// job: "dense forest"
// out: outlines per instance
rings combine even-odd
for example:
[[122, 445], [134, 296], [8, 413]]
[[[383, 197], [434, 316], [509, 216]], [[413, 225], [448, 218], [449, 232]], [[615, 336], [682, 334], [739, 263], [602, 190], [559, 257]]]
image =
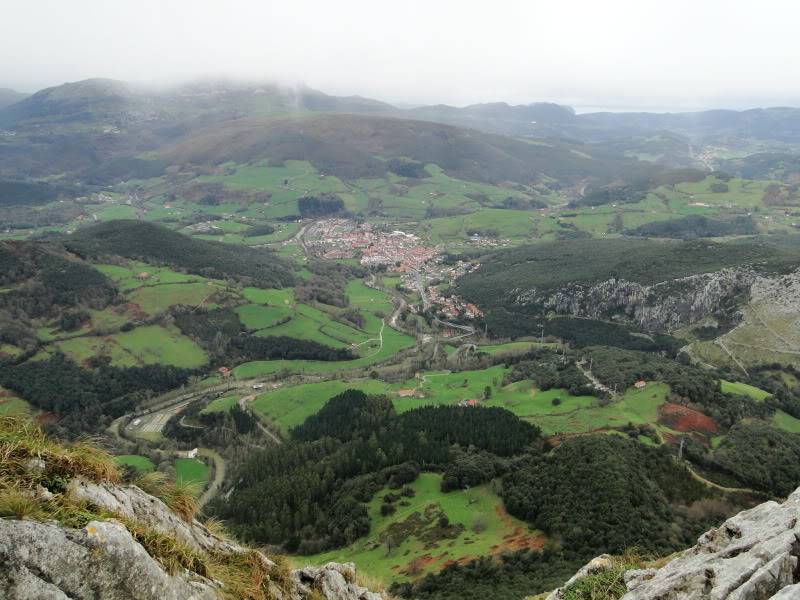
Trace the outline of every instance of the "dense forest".
[[80, 194], [82, 190], [76, 186], [58, 185], [49, 183], [7, 180], [0, 180], [0, 207], [23, 205], [42, 205], [63, 198], [71, 198]]
[[73, 330], [89, 317], [89, 309], [102, 309], [120, 300], [120, 295], [113, 283], [101, 273], [88, 264], [70, 257], [57, 244], [28, 242], [5, 241], [0, 243], [0, 285], [10, 286], [0, 296], [0, 341], [20, 347], [28, 356], [41, 344], [32, 319], [43, 318], [57, 322], [60, 328], [65, 331]]
[[602, 434], [571, 439], [548, 453], [529, 451], [516, 459], [503, 477], [503, 497], [508, 511], [547, 533], [549, 541], [541, 551], [524, 550], [495, 557], [481, 557], [465, 564], [455, 563], [412, 583], [396, 583], [390, 589], [395, 595], [405, 598], [440, 600], [481, 600], [485, 598], [515, 600], [538, 590], [554, 589], [591, 558], [603, 552], [620, 553], [633, 547], [644, 553], [667, 553], [691, 544], [701, 532], [725, 518], [732, 508], [720, 495], [696, 480], [676, 462], [666, 448], [649, 448], [620, 436]]
[[512, 289], [551, 290], [572, 282], [593, 283], [613, 278], [625, 279], [643, 284], [651, 284], [737, 265], [757, 263], [765, 271], [785, 272], [792, 269], [800, 256], [800, 243], [792, 237], [773, 236], [764, 238], [736, 240], [725, 244], [702, 240], [680, 241], [668, 241], [625, 239], [591, 239], [544, 243], [496, 251], [483, 257], [480, 269], [467, 274], [458, 280], [458, 293], [479, 303], [490, 299], [502, 301]]
[[800, 435], [784, 431], [759, 420], [752, 420], [734, 425], [722, 441], [720, 445], [712, 454], [713, 466], [733, 476], [744, 485], [781, 497], [786, 496], [796, 489], [800, 480]]
[[705, 237], [718, 237], [732, 235], [753, 235], [759, 232], [752, 217], [748, 216], [737, 217], [728, 221], [715, 219], [700, 215], [690, 215], [682, 218], [654, 222], [641, 225], [633, 229], [626, 230], [624, 235], [644, 237], [655, 237], [689, 239]]
[[498, 557], [484, 556], [462, 565], [457, 562], [444, 568], [440, 572], [429, 574], [414, 583], [394, 583], [390, 589], [393, 594], [402, 598], [424, 600], [516, 600], [528, 597], [532, 590], [551, 590], [560, 585], [575, 573], [582, 564], [581, 560], [566, 557], [560, 549], [548, 545], [541, 551], [525, 550], [501, 555]]
[[107, 427], [111, 420], [133, 409], [137, 401], [142, 399], [146, 393], [159, 393], [178, 387], [186, 382], [192, 371], [158, 364], [139, 367], [125, 368], [111, 367], [105, 359], [94, 359], [92, 368], [82, 368], [59, 352], [48, 358], [0, 368], [0, 385], [16, 392], [42, 410], [53, 413], [58, 418], [54, 426], [63, 436], [74, 438], [86, 433], [96, 433]]
[[526, 355], [523, 359], [513, 365], [511, 372], [507, 375], [503, 385], [524, 380], [535, 381], [538, 389], [545, 391], [554, 388], [564, 388], [572, 395], [595, 395], [599, 392], [592, 386], [590, 382], [577, 367], [573, 361], [569, 361], [553, 352], [548, 350], [534, 350]]
[[568, 317], [558, 317], [548, 318], [526, 315], [501, 306], [487, 308], [484, 322], [489, 333], [496, 337], [514, 339], [522, 337], [552, 336], [563, 340], [578, 348], [600, 344], [608, 346], [651, 352], [665, 352], [673, 356], [684, 343], [671, 335], [654, 333], [647, 336], [640, 335], [634, 328], [626, 325], [591, 319]]
[[172, 416], [164, 426], [163, 435], [168, 438], [190, 447], [211, 447], [224, 450], [249, 439], [241, 437], [260, 433], [256, 419], [252, 414], [236, 405], [225, 411], [207, 412], [201, 412], [206, 403], [199, 400], [190, 404], [186, 410]]
[[564, 548], [577, 557], [591, 557], [602, 552], [619, 553], [630, 547], [638, 547], [645, 551], [665, 553], [691, 543], [707, 524], [722, 516], [712, 511], [697, 522], [679, 523], [672, 505], [676, 503], [688, 504], [713, 496], [712, 492], [682, 467], [675, 463], [668, 449], [647, 447], [618, 435], [595, 435], [570, 439], [548, 454], [532, 454], [518, 463], [504, 480], [503, 498], [510, 513], [563, 540]]
[[567, 317], [550, 318], [551, 309], [538, 301], [558, 292], [570, 294], [569, 286], [587, 286], [612, 279], [625, 280], [650, 285], [694, 274], [711, 272], [737, 265], [750, 265], [766, 273], [784, 273], [793, 269], [800, 257], [800, 245], [791, 237], [774, 236], [756, 239], [744, 238], [722, 244], [706, 240], [661, 240], [626, 238], [559, 241], [496, 251], [479, 257], [481, 267], [457, 279], [454, 291], [463, 298], [476, 304], [484, 310], [483, 324], [495, 338], [512, 338], [538, 335], [543, 331], [578, 346], [599, 344], [646, 351], [665, 351], [674, 354], [684, 343], [663, 333], [642, 337], [633, 329], [622, 324]]
[[482, 452], [474, 460], [483, 460], [488, 453], [493, 456], [516, 454], [538, 441], [538, 429], [502, 409], [466, 408], [452, 406], [428, 407], [396, 415], [390, 401], [382, 397], [369, 397], [359, 391], [349, 390], [331, 399], [320, 412], [292, 431], [290, 441], [276, 448], [254, 452], [231, 478], [236, 484], [228, 501], [215, 504], [215, 512], [231, 523], [235, 531], [246, 538], [262, 543], [281, 544], [291, 551], [312, 553], [348, 544], [369, 531], [369, 521], [364, 504], [387, 483], [398, 489], [416, 479], [420, 469], [440, 470], [453, 461], [453, 447], [470, 447]]
[[307, 218], [316, 218], [329, 217], [341, 213], [344, 209], [344, 203], [341, 198], [334, 194], [325, 194], [317, 196], [309, 195], [298, 198], [298, 209], [302, 217]]

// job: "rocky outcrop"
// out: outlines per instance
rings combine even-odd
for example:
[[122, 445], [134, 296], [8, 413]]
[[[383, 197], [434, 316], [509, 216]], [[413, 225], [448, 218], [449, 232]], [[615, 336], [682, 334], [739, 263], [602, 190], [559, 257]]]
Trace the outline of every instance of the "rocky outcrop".
[[[721, 527], [709, 531], [699, 538], [697, 545], [679, 554], [662, 567], [630, 570], [623, 575], [627, 591], [620, 600], [784, 600], [800, 598], [800, 488], [782, 504], [770, 501], [728, 519]], [[549, 600], [561, 598], [569, 584], [603, 568], [598, 562], [593, 570], [591, 562], [566, 585], [549, 596]]]
[[749, 267], [725, 268], [716, 272], [695, 275], [652, 285], [644, 285], [636, 282], [614, 278], [593, 284], [573, 283], [554, 290], [520, 289], [512, 291], [514, 303], [520, 306], [538, 307], [544, 312], [598, 319], [606, 319], [621, 316], [647, 331], [671, 330], [695, 323], [726, 307], [737, 297], [748, 292], [759, 277], [757, 271]]
[[109, 483], [96, 483], [80, 478], [70, 481], [68, 491], [76, 500], [89, 502], [107, 511], [139, 521], [161, 533], [172, 536], [194, 550], [215, 551], [226, 553], [243, 551], [242, 547], [228, 540], [214, 534], [196, 520], [188, 522], [181, 518], [172, 511], [159, 499], [143, 491], [134, 485], [113, 485]]
[[308, 567], [294, 571], [292, 575], [297, 589], [304, 595], [310, 595], [312, 590], [317, 590], [328, 600], [382, 600], [382, 596], [356, 584], [355, 579], [356, 574], [355, 565], [351, 563], [340, 564], [336, 563], [329, 563], [322, 567]]
[[[117, 515], [119, 519], [92, 520], [83, 527], [70, 527], [51, 521], [0, 519], [0, 598], [7, 600], [210, 600], [220, 599], [225, 591], [225, 584], [184, 568], [166, 569], [129, 531], [126, 520], [174, 540], [200, 556], [213, 557], [248, 552], [257, 557], [268, 573], [278, 566], [263, 554], [249, 550], [210, 531], [196, 520], [186, 521], [177, 516], [161, 501], [135, 486], [93, 482], [75, 478], [70, 482], [68, 493], [75, 500]], [[356, 584], [355, 565], [331, 563], [321, 567], [308, 567], [287, 573], [287, 577], [268, 581], [272, 600], [305, 600], [309, 598], [323, 598], [327, 600], [381, 600], [382, 596]]]
[[0, 597], [10, 600], [126, 599], [153, 600], [217, 600], [216, 584], [188, 571], [171, 576], [133, 538], [123, 524], [113, 521], [93, 521], [81, 529], [65, 529], [54, 523], [46, 523], [0, 519]]
[[609, 555], [605, 554], [593, 559], [585, 565], [562, 586], [551, 593], [547, 596], [546, 600], [561, 600], [564, 598], [566, 591], [572, 584], [585, 577], [608, 570], [613, 568], [613, 560]]

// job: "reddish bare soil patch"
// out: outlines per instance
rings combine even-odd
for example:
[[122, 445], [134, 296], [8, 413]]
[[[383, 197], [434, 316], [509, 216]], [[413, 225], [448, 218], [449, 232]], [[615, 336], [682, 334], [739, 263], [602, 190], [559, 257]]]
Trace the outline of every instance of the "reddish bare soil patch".
[[58, 418], [56, 414], [48, 411], [45, 411], [40, 413], [35, 417], [34, 421], [38, 424], [42, 425], [49, 424], [53, 424], [57, 422]]
[[432, 565], [436, 562], [446, 557], [448, 553], [435, 557], [428, 554], [416, 558], [409, 562], [405, 568], [400, 571], [401, 574], [409, 576], [417, 576], [423, 573]]
[[523, 529], [522, 527], [515, 523], [511, 516], [507, 513], [503, 506], [498, 504], [495, 508], [495, 512], [508, 527], [512, 528], [512, 532], [503, 536], [503, 543], [492, 547], [493, 551], [500, 550], [504, 551], [509, 550], [513, 551], [527, 549], [536, 550], [540, 549], [544, 546], [545, 536], [541, 535], [533, 535]]
[[662, 432], [661, 435], [663, 442], [670, 445], [675, 445], [679, 443], [679, 439], [673, 434], [668, 432]]
[[717, 432], [717, 425], [711, 418], [700, 412], [682, 405], [671, 403], [665, 403], [659, 408], [660, 416], [659, 421], [668, 426], [680, 432], [689, 432], [708, 433], [712, 434]]
[[443, 563], [441, 567], [443, 569], [447, 567], [455, 564], [464, 565], [474, 560], [476, 557], [472, 555], [467, 555], [455, 560], [449, 560]]

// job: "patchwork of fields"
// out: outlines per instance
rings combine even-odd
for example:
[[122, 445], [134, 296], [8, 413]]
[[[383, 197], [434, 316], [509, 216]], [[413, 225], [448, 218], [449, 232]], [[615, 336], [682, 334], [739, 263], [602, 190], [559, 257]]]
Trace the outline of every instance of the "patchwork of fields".
[[540, 391], [532, 381], [522, 381], [503, 385], [503, 379], [509, 370], [501, 365], [482, 370], [457, 372], [424, 372], [417, 378], [398, 384], [391, 384], [369, 379], [344, 382], [336, 380], [285, 387], [258, 395], [251, 405], [257, 413], [284, 433], [318, 411], [327, 400], [347, 389], [358, 389], [368, 394], [382, 394], [391, 398], [396, 410], [402, 412], [433, 404], [451, 405], [472, 400], [481, 406], [494, 406], [504, 408], [540, 427], [545, 435], [570, 434], [622, 427], [626, 425], [659, 424], [659, 408], [666, 400], [669, 390], [665, 384], [652, 383], [643, 389], [630, 389], [621, 397], [606, 404], [591, 396], [572, 396], [566, 390], [554, 389]]

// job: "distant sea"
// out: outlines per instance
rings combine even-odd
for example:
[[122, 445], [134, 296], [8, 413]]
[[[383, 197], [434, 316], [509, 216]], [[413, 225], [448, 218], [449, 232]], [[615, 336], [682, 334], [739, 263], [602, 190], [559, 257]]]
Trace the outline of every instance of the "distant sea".
[[709, 109], [700, 107], [694, 108], [656, 107], [649, 106], [645, 107], [625, 106], [584, 106], [576, 105], [572, 107], [576, 113], [581, 114], [602, 112], [617, 113], [628, 113], [632, 112], [649, 113], [668, 113], [697, 112]]

